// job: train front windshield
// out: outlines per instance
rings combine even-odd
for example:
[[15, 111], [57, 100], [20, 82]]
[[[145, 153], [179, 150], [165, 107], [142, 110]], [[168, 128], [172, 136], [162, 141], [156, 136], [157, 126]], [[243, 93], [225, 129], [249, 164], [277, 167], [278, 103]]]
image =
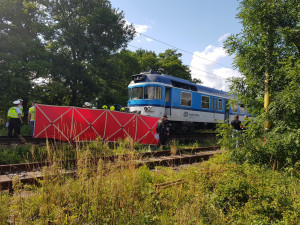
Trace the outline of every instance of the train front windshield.
[[145, 87], [145, 90], [144, 99], [162, 99], [162, 88], [157, 86], [147, 86], [149, 87]]
[[143, 99], [143, 87], [134, 87], [136, 88], [132, 88], [132, 100]]

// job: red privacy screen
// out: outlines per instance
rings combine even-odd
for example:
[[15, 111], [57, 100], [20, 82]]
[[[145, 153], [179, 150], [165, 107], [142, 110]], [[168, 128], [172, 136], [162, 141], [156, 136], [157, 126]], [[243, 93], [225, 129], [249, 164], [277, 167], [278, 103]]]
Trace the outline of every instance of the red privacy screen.
[[36, 116], [34, 134], [34, 138], [51, 138], [70, 142], [79, 141], [94, 141], [98, 140], [115, 141], [129, 137], [138, 143], [149, 144], [158, 144], [158, 139], [156, 133], [156, 129], [158, 118], [151, 117], [128, 113], [114, 111], [63, 106], [55, 106], [36, 104]]

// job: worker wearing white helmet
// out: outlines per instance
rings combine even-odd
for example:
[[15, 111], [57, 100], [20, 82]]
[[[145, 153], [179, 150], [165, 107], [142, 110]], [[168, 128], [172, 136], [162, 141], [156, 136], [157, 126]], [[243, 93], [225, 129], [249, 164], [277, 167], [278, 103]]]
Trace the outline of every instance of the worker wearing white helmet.
[[88, 102], [85, 102], [83, 106], [83, 108], [91, 108], [92, 104]]
[[23, 99], [19, 99], [16, 101], [20, 101], [19, 105], [17, 106], [20, 108], [21, 112], [21, 116], [24, 117], [23, 106]]
[[[18, 107], [21, 101], [17, 100], [12, 103], [15, 105], [8, 110], [8, 115], [7, 115], [9, 123], [8, 128], [8, 136], [11, 137], [13, 136], [16, 137], [19, 135], [20, 135], [20, 128], [21, 124], [23, 124], [21, 113], [21, 109]], [[12, 134], [14, 130], [14, 135], [12, 135]]]

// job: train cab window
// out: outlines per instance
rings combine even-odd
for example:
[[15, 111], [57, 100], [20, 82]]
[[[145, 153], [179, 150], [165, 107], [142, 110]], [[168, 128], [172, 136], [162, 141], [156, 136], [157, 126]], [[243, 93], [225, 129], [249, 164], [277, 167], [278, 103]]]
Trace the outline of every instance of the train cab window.
[[132, 100], [143, 99], [143, 87], [134, 87], [136, 88], [132, 88]]
[[218, 110], [221, 111], [223, 110], [223, 101], [224, 100], [220, 99], [218, 101]]
[[237, 104], [234, 104], [232, 107], [232, 112], [238, 112], [238, 108]]
[[144, 98], [145, 99], [162, 99], [162, 88], [157, 86], [147, 86], [149, 87], [145, 87]]
[[187, 92], [181, 92], [181, 105], [184, 106], [191, 106], [191, 93]]
[[240, 112], [241, 114], [245, 114], [245, 109], [244, 105], [240, 105]]
[[205, 109], [209, 109], [210, 107], [210, 97], [206, 96], [201, 96], [201, 108]]

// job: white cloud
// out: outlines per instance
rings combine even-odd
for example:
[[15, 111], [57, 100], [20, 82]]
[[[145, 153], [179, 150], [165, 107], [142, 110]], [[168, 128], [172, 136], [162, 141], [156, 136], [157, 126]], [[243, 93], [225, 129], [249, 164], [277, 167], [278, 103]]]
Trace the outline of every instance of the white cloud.
[[227, 33], [223, 35], [218, 39], [218, 41], [222, 46], [223, 44], [223, 43], [231, 34], [232, 33]]
[[[149, 29], [153, 28], [149, 25], [145, 25], [133, 24], [134, 28], [135, 27], [136, 32], [141, 33], [146, 33]], [[132, 24], [133, 23], [131, 23], [127, 20], [125, 20], [125, 24], [128, 25]]]
[[[229, 83], [225, 81], [227, 78], [241, 76], [239, 72], [227, 67], [223, 67], [218, 64], [221, 59], [231, 58], [221, 46], [217, 47], [216, 46], [208, 45], [202, 52], [198, 51], [194, 52], [194, 54], [190, 66], [192, 77], [200, 79], [203, 83], [203, 85], [225, 91], [229, 91]], [[220, 40], [224, 39], [226, 34], [219, 38]]]
[[140, 33], [146, 33], [150, 28], [151, 30], [151, 26], [147, 25], [140, 25], [134, 24], [134, 26], [137, 32]]
[[153, 41], [151, 38], [146, 37], [146, 41], [150, 42]]

